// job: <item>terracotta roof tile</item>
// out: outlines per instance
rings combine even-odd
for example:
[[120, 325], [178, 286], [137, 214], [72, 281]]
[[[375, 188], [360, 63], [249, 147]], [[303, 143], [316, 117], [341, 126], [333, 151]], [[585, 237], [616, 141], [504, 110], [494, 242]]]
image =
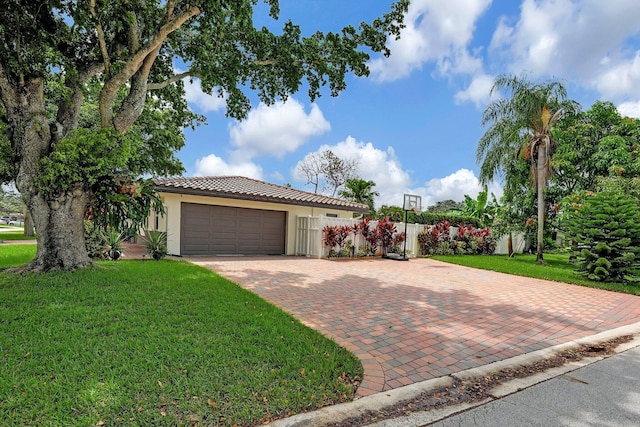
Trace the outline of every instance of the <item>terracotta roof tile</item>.
[[248, 200], [252, 200], [314, 207], [322, 207], [364, 213], [370, 211], [367, 205], [327, 196], [298, 190], [261, 181], [241, 176], [211, 176], [207, 177], [183, 177], [154, 179], [158, 191], [165, 192], [203, 195]]

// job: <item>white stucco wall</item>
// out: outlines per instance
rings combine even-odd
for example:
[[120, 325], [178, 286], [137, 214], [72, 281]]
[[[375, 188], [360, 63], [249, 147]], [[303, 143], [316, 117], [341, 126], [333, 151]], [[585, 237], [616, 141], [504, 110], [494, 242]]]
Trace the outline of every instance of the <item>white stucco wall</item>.
[[[317, 216], [336, 215], [340, 218], [352, 218], [352, 212], [333, 209], [310, 207], [253, 201], [240, 200], [225, 198], [168, 193], [160, 193], [166, 210], [166, 217], [158, 219], [159, 225], [158, 229], [167, 231], [167, 245], [168, 253], [172, 255], [180, 255], [181, 209], [181, 203], [193, 203], [255, 209], [286, 211], [286, 226], [285, 249], [287, 255], [295, 255], [297, 216]], [[150, 224], [154, 224], [156, 219], [150, 217]]]

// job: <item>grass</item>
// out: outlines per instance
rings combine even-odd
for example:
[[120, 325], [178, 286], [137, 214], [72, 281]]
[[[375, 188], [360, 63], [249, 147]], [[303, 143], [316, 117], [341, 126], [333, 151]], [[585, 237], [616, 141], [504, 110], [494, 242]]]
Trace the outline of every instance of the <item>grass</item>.
[[[0, 417], [3, 425], [256, 425], [278, 417], [306, 411], [351, 399], [355, 389], [349, 380], [362, 376], [362, 365], [352, 354], [255, 295], [205, 269], [183, 261], [135, 261], [102, 262], [95, 268], [66, 273], [16, 275], [0, 271]], [[29, 260], [35, 252], [34, 245], [2, 245], [0, 249], [1, 266], [17, 265]]]
[[[34, 258], [36, 253], [36, 245], [30, 244], [14, 244], [10, 245], [6, 245], [0, 246], [0, 269], [4, 269], [10, 267], [17, 266], [25, 264]], [[0, 283], [3, 283], [3, 278], [6, 279], [4, 276], [0, 276]]]
[[568, 254], [544, 254], [546, 265], [536, 264], [536, 256], [521, 254], [510, 259], [507, 255], [454, 255], [450, 256], [434, 255], [432, 259], [475, 268], [494, 271], [516, 275], [574, 284], [638, 295], [640, 295], [640, 285], [595, 282], [584, 278], [574, 271]]
[[35, 236], [29, 237], [25, 237], [24, 235], [24, 231], [23, 229], [17, 230], [5, 231], [0, 228], [0, 241], [19, 240], [35, 240]]

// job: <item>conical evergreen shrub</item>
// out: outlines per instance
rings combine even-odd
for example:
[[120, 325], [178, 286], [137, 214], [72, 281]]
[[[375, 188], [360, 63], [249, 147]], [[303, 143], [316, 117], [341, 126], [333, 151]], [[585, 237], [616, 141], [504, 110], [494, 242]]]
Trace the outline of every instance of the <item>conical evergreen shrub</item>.
[[585, 197], [584, 202], [576, 211], [567, 218], [566, 227], [568, 231], [568, 236], [572, 241], [572, 259], [577, 271], [584, 276], [594, 281], [633, 282], [640, 281], [640, 208], [637, 200], [620, 192], [601, 192]]

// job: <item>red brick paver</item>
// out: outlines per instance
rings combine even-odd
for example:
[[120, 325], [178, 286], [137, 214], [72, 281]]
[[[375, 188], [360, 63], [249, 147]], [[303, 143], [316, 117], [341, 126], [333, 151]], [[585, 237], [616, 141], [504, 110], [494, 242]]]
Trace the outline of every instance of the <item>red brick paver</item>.
[[362, 396], [441, 376], [559, 344], [624, 325], [640, 322], [640, 297], [584, 287], [472, 269], [425, 259], [416, 259], [406, 262], [379, 259], [347, 262], [293, 257], [270, 257], [194, 258], [190, 261], [211, 269], [263, 297], [355, 353], [363, 363], [365, 375], [357, 394]]

